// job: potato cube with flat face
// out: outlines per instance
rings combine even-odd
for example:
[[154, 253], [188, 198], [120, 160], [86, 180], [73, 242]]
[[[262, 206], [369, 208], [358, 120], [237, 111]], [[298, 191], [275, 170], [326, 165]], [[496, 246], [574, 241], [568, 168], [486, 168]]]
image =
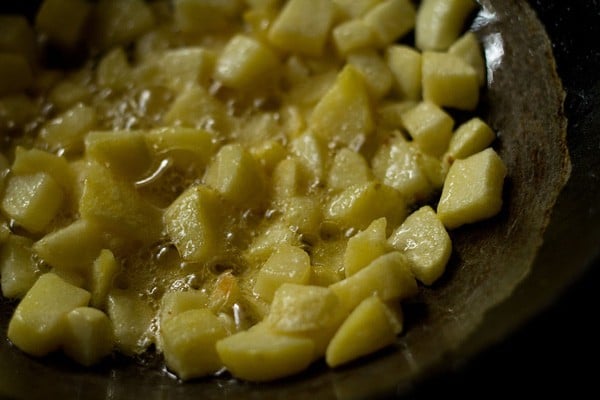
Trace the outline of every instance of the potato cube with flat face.
[[477, 74], [480, 86], [484, 84], [486, 73], [486, 67], [481, 45], [475, 33], [471, 32], [467, 32], [449, 47], [448, 53], [455, 55], [463, 59], [468, 64], [474, 68]]
[[419, 8], [416, 21], [415, 34], [416, 44], [419, 49], [424, 50], [445, 51], [459, 36], [461, 32], [465, 27], [466, 19], [469, 15], [477, 6], [476, 0], [424, 0]]
[[90, 292], [92, 297], [90, 302], [93, 307], [104, 310], [106, 307], [106, 301], [115, 277], [120, 270], [120, 265], [111, 251], [107, 249], [102, 249], [96, 259], [95, 259], [91, 268], [91, 275], [89, 279]]
[[190, 159], [204, 167], [208, 163], [216, 150], [216, 135], [208, 131], [201, 129], [182, 127], [163, 127], [146, 131], [145, 136], [146, 143], [155, 157], [159, 157], [172, 158], [175, 163], [181, 162], [185, 162]]
[[161, 300], [159, 318], [161, 325], [165, 323], [174, 317], [186, 311], [206, 308], [208, 304], [208, 296], [206, 292], [199, 290], [190, 290], [186, 291], [172, 291], [164, 294]]
[[96, 81], [100, 87], [116, 90], [122, 90], [131, 84], [132, 76], [132, 70], [129, 64], [126, 53], [122, 47], [117, 47], [106, 53], [100, 60], [96, 69]]
[[12, 165], [12, 172], [18, 175], [34, 174], [42, 172], [50, 175], [66, 194], [70, 194], [74, 181], [75, 176], [74, 172], [66, 159], [45, 151], [33, 148], [29, 150], [19, 146], [15, 150], [15, 158]]
[[388, 252], [391, 249], [386, 240], [387, 235], [386, 232], [387, 223], [385, 218], [381, 218], [373, 221], [365, 230], [359, 232], [349, 239], [344, 253], [343, 260], [345, 276], [349, 277], [368, 265], [377, 258]]
[[333, 30], [333, 41], [339, 53], [344, 56], [351, 52], [373, 46], [375, 43], [375, 39], [373, 31], [360, 19], [352, 19], [336, 26]]
[[382, 0], [333, 0], [334, 4], [335, 3], [345, 16], [355, 18], [360, 17], [367, 13], [371, 9], [378, 4], [382, 2]]
[[446, 179], [437, 209], [438, 216], [446, 228], [453, 229], [465, 224], [471, 223], [494, 216], [500, 211], [502, 204], [502, 189], [507, 170], [502, 160], [493, 149], [489, 148], [463, 160], [456, 160], [451, 166]]
[[376, 296], [371, 296], [362, 301], [352, 312], [347, 318], [338, 330], [327, 347], [325, 359], [327, 363], [330, 367], [335, 367], [372, 353], [389, 345], [395, 342], [396, 336], [393, 322], [390, 318], [390, 312], [385, 304]]
[[241, 0], [174, 0], [174, 7], [175, 24], [182, 32], [189, 33], [200, 33], [220, 30], [224, 29], [230, 20], [238, 14], [241, 8]]
[[51, 42], [63, 47], [70, 49], [74, 48], [81, 40], [83, 31], [88, 17], [92, 9], [92, 4], [85, 0], [44, 0], [36, 16], [35, 24], [37, 29], [47, 35]]
[[218, 254], [221, 245], [220, 228], [218, 224], [221, 206], [217, 193], [211, 189], [202, 185], [195, 185], [186, 190], [166, 209], [164, 216], [164, 222], [167, 233], [184, 260], [199, 262], [207, 261]]
[[0, 15], [0, 53], [13, 53], [22, 55], [30, 64], [34, 62], [36, 58], [36, 48], [35, 35], [29, 23], [25, 17], [21, 15]]
[[423, 53], [422, 66], [422, 77], [423, 99], [433, 103], [441, 107], [455, 108], [461, 110], [471, 111], [475, 109], [479, 100], [479, 79], [475, 70], [472, 66], [468, 64], [461, 58], [452, 54], [427, 51]]
[[261, 268], [257, 275], [254, 287], [254, 292], [267, 301], [271, 301], [276, 290], [284, 283], [294, 283], [304, 285], [309, 284], [311, 271], [310, 258], [306, 252], [298, 247], [286, 244], [282, 244], [269, 258]]
[[494, 132], [485, 122], [478, 118], [474, 118], [459, 126], [452, 136], [447, 153], [445, 154], [445, 158], [449, 158], [450, 162], [457, 159], [464, 159], [487, 148], [494, 140], [496, 136]]
[[250, 381], [268, 381], [288, 376], [301, 371], [308, 367], [313, 359], [315, 345], [311, 339], [283, 334], [275, 332], [263, 323], [259, 323], [248, 330], [239, 332], [220, 340], [216, 344], [216, 349], [220, 359], [234, 377]]
[[328, 141], [334, 140], [352, 148], [359, 148], [374, 129], [374, 123], [368, 90], [363, 77], [353, 66], [347, 65], [338, 75], [334, 84], [316, 105], [309, 120], [309, 127], [313, 133]]
[[375, 259], [367, 266], [359, 270], [355, 274], [329, 286], [329, 287], [338, 297], [341, 303], [342, 308], [349, 312], [353, 310], [361, 301], [375, 294], [383, 301], [395, 299], [401, 300], [415, 295], [418, 289], [416, 281], [410, 269], [410, 266], [405, 256], [399, 252], [395, 251], [385, 254]]
[[364, 22], [371, 28], [374, 33], [379, 45], [382, 47], [386, 46], [399, 39], [412, 30], [415, 25], [416, 11], [414, 6], [410, 0], [386, 0], [370, 9], [368, 13], [363, 18]]
[[142, 0], [100, 0], [96, 5], [92, 14], [92, 36], [95, 42], [103, 49], [108, 49], [116, 45], [123, 45], [127, 44], [151, 29], [155, 24], [155, 18], [148, 4]]
[[279, 72], [280, 67], [278, 58], [276, 54], [264, 44], [251, 37], [243, 35], [235, 35], [226, 45], [217, 62], [215, 70], [215, 78], [220, 81], [226, 86], [238, 89], [242, 89], [262, 87], [274, 82]]
[[286, 158], [277, 164], [272, 174], [272, 194], [274, 199], [278, 200], [282, 200], [297, 196], [302, 195], [308, 184], [308, 178], [307, 173], [297, 158]]
[[311, 0], [290, 0], [285, 5], [283, 9], [273, 23], [268, 34], [268, 39], [275, 45], [281, 49], [296, 53], [299, 53], [311, 56], [318, 56], [322, 54], [334, 17], [335, 9], [331, 0], [324, 0], [316, 2]]
[[388, 185], [373, 181], [363, 184], [353, 185], [348, 188], [334, 197], [328, 205], [325, 211], [326, 217], [345, 228], [364, 229], [375, 219], [382, 217], [386, 217], [390, 224], [393, 226], [403, 221], [407, 213], [405, 201], [402, 195], [396, 190]]
[[121, 236], [123, 238], [134, 241], [138, 240], [146, 243], [154, 241], [160, 236], [162, 229], [162, 211], [151, 204], [136, 191], [132, 184], [116, 177], [107, 168], [91, 161], [86, 167], [84, 184], [79, 206], [80, 217], [96, 224], [102, 229]]
[[65, 336], [62, 343], [63, 350], [70, 358], [85, 366], [91, 366], [110, 354], [113, 349], [113, 331], [111, 321], [105, 313], [97, 309], [89, 307], [78, 307], [66, 314], [66, 323]]
[[155, 338], [151, 327], [154, 314], [152, 307], [135, 292], [116, 289], [112, 289], [107, 298], [107, 313], [112, 323], [115, 341], [118, 349], [127, 355], [142, 354]]
[[441, 276], [450, 257], [452, 249], [451, 240], [444, 226], [433, 209], [429, 206], [424, 206], [407, 217], [401, 226], [396, 229], [389, 239], [389, 243], [395, 248], [405, 254], [411, 266], [411, 270], [417, 279], [426, 285], [430, 285]]
[[39, 173], [23, 175], [13, 175], [7, 180], [4, 196], [2, 200], [2, 208], [6, 214], [18, 224], [27, 230], [34, 233], [42, 232], [54, 218], [58, 212], [63, 202], [64, 196], [64, 192], [58, 183], [47, 173], [39, 172]]
[[13, 93], [18, 93], [29, 87], [33, 81], [33, 76], [30, 65], [24, 56], [20, 54], [8, 53], [0, 52], [0, 96], [1, 96]]
[[387, 64], [394, 78], [394, 88], [401, 100], [413, 100], [417, 101], [421, 99], [422, 91], [421, 81], [422, 67], [422, 55], [411, 47], [403, 45], [394, 45], [387, 48], [385, 56]]
[[157, 62], [158, 74], [158, 82], [174, 91], [181, 91], [187, 87], [197, 84], [206, 85], [212, 75], [215, 63], [215, 53], [203, 47], [197, 47], [186, 47], [170, 50], [163, 52]]
[[401, 117], [403, 113], [415, 107], [419, 102], [408, 100], [402, 101], [382, 102], [377, 111], [378, 122], [382, 128], [387, 128], [393, 131], [405, 131], [406, 129]]
[[347, 55], [347, 62], [351, 65], [355, 67], [358, 72], [362, 75], [372, 98], [377, 99], [385, 96], [390, 90], [392, 86], [393, 78], [392, 74], [388, 66], [383, 60], [381, 56], [373, 49], [367, 49], [353, 52]]
[[222, 147], [216, 155], [215, 158], [208, 168], [205, 175], [205, 183], [209, 186], [213, 188], [228, 201], [235, 205], [244, 209], [257, 207], [263, 199], [265, 187], [265, 180], [261, 167], [251, 154], [239, 144], [230, 144]]
[[350, 186], [357, 184], [363, 184], [373, 179], [372, 174], [368, 164], [361, 154], [346, 148], [342, 148], [335, 156], [331, 167], [329, 171], [327, 182], [327, 186], [333, 190], [340, 191], [345, 189]]
[[302, 236], [304, 240], [309, 241], [314, 240], [318, 237], [322, 219], [322, 213], [321, 206], [318, 200], [308, 196], [295, 196], [282, 201], [280, 206], [282, 214], [281, 220], [292, 230]]
[[425, 100], [415, 107], [405, 112], [402, 116], [403, 123], [412, 138], [422, 151], [435, 157], [440, 157], [447, 149], [451, 137], [454, 124], [452, 117], [445, 112], [438, 106]]
[[40, 276], [18, 305], [10, 321], [7, 336], [17, 347], [29, 354], [36, 356], [42, 356], [58, 349], [63, 340], [66, 327], [66, 318], [67, 313], [78, 307], [86, 306], [90, 298], [89, 292], [68, 283], [53, 273], [47, 273]]
[[292, 140], [289, 144], [290, 153], [296, 156], [300, 163], [304, 168], [305, 174], [311, 177], [314, 182], [319, 182], [323, 179], [328, 161], [328, 150], [326, 144], [318, 137], [310, 133], [306, 133]]
[[95, 108], [79, 103], [46, 123], [40, 132], [40, 137], [47, 143], [52, 151], [65, 150], [69, 153], [77, 153], [83, 150], [83, 146], [84, 136], [96, 125], [97, 117]]
[[168, 368], [176, 373], [183, 380], [200, 377], [217, 372], [223, 366], [216, 350], [216, 343], [227, 336], [227, 332], [218, 318], [209, 309], [195, 309], [183, 312], [161, 324], [161, 332], [163, 343], [163, 353]]
[[301, 246], [301, 242], [298, 233], [293, 231], [288, 224], [282, 221], [274, 221], [276, 222], [264, 226], [259, 230], [257, 235], [253, 239], [246, 252], [246, 256], [255, 263], [264, 263], [277, 248], [284, 243], [294, 246]]
[[102, 249], [103, 243], [102, 231], [98, 226], [84, 219], [79, 219], [67, 226], [54, 231], [44, 236], [33, 245], [33, 249], [38, 256], [54, 268], [67, 272], [84, 272], [90, 267]]
[[39, 269], [35, 261], [31, 248], [32, 243], [31, 239], [20, 236], [9, 234], [6, 240], [2, 244], [0, 248], [0, 280], [2, 292], [2, 296], [6, 298], [22, 298], [33, 285], [37, 279], [39, 274]]

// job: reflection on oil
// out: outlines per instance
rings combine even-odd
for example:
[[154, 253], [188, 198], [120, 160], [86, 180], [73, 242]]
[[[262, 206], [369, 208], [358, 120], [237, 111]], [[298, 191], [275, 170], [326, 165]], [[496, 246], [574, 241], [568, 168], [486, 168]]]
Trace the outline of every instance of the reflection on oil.
[[[493, 29], [492, 32], [485, 35], [482, 38], [486, 61], [487, 75], [488, 86], [492, 84], [494, 80], [494, 72], [500, 67], [504, 54], [504, 42], [501, 34]], [[474, 31], [481, 31], [488, 26], [493, 24], [499, 21], [498, 13], [496, 11], [488, 2], [482, 2], [480, 11], [477, 15], [472, 24], [471, 29]]]

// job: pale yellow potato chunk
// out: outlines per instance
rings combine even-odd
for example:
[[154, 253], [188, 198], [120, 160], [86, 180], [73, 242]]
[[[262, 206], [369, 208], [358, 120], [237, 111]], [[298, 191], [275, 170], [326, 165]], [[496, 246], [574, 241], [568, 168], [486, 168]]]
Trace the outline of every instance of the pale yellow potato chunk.
[[448, 53], [455, 55], [461, 58], [475, 69], [478, 77], [479, 84], [483, 85], [486, 75], [486, 68], [485, 61], [481, 46], [477, 37], [474, 32], [467, 32], [453, 43], [448, 50]]
[[83, 148], [84, 136], [96, 125], [97, 119], [97, 114], [93, 107], [78, 103], [55, 118], [46, 123], [40, 132], [40, 137], [49, 144], [50, 148], [55, 151], [62, 150], [66, 150], [70, 152], [80, 152]]
[[10, 233], [0, 248], [0, 280], [2, 292], [2, 296], [6, 298], [23, 298], [36, 281], [39, 274], [39, 268], [34, 260], [31, 248], [32, 243], [31, 239], [19, 236]]
[[340, 191], [345, 189], [350, 186], [358, 184], [363, 184], [373, 179], [372, 172], [364, 157], [360, 154], [348, 148], [342, 148], [337, 153], [334, 158], [328, 175], [327, 186], [336, 191]]
[[47, 173], [41, 172], [32, 174], [11, 176], [6, 183], [5, 192], [2, 201], [2, 208], [9, 217], [15, 220], [15, 222], [29, 231], [35, 233], [43, 232], [59, 211], [64, 199], [64, 192], [57, 182]]
[[18, 305], [10, 321], [7, 336], [17, 347], [29, 354], [36, 356], [42, 356], [58, 349], [63, 340], [66, 327], [66, 317], [67, 313], [78, 307], [86, 306], [90, 298], [89, 292], [68, 283], [55, 274], [47, 273], [40, 276]]
[[84, 0], [44, 0], [37, 13], [35, 23], [37, 29], [46, 34], [51, 41], [66, 48], [72, 49], [78, 44], [82, 37], [82, 33], [89, 15], [92, 9], [92, 4]]
[[355, 274], [329, 286], [329, 287], [338, 297], [344, 310], [348, 312], [352, 311], [361, 301], [370, 296], [377, 294], [381, 300], [386, 301], [394, 299], [401, 300], [415, 295], [418, 289], [416, 281], [410, 269], [409, 263], [405, 256], [396, 250], [385, 254], [375, 259], [367, 266], [359, 270]]
[[121, 45], [129, 43], [149, 30], [155, 25], [155, 18], [148, 4], [142, 0], [100, 0], [94, 8], [92, 22], [92, 36], [94, 41], [103, 49], [108, 49], [116, 45]]
[[30, 65], [25, 57], [19, 54], [7, 53], [0, 52], [0, 96], [1, 96], [13, 93], [18, 93], [29, 87], [33, 82], [33, 77]]
[[217, 153], [213, 162], [209, 165], [204, 179], [206, 184], [214, 189], [227, 200], [238, 207], [247, 208], [251, 208], [259, 206], [263, 199], [265, 187], [265, 180], [264, 175], [259, 163], [255, 160], [251, 154], [238, 143], [223, 146]]
[[374, 352], [394, 343], [396, 336], [394, 324], [390, 317], [390, 312], [385, 304], [376, 296], [371, 296], [362, 301], [347, 318], [335, 334], [327, 348], [325, 357], [327, 364], [331, 367], [336, 367]]
[[156, 79], [158, 83], [178, 92], [196, 84], [207, 85], [213, 73], [216, 61], [216, 57], [214, 52], [206, 48], [198, 46], [190, 46], [164, 51], [160, 56], [156, 62], [157, 75]]
[[463, 160], [456, 160], [449, 170], [437, 209], [438, 216], [446, 228], [453, 229], [465, 224], [471, 223], [492, 217], [499, 212], [502, 206], [502, 194], [503, 184], [507, 171], [506, 167], [501, 159], [493, 149], [489, 148]]
[[395, 45], [387, 47], [385, 55], [385, 59], [394, 79], [393, 82], [395, 91], [401, 100], [413, 100], [417, 101], [421, 99], [422, 91], [422, 57], [420, 53], [410, 46], [402, 45]]
[[422, 66], [422, 77], [423, 99], [436, 104], [441, 107], [449, 107], [469, 111], [473, 111], [476, 107], [479, 101], [479, 79], [477, 73], [473, 67], [465, 62], [462, 58], [452, 54], [427, 51], [423, 53]]
[[272, 174], [271, 183], [273, 197], [278, 200], [286, 199], [304, 194], [304, 190], [308, 184], [308, 180], [307, 173], [297, 158], [286, 158], [277, 164]]
[[287, 223], [278, 220], [270, 224], [267, 224], [259, 229], [256, 236], [254, 237], [245, 253], [254, 263], [264, 263], [277, 248], [283, 244], [288, 244], [294, 246], [301, 246], [301, 242], [298, 233], [293, 230]]
[[90, 283], [89, 283], [91, 295], [90, 305], [98, 309], [105, 309], [108, 296], [113, 284], [116, 275], [120, 272], [121, 266], [111, 251], [107, 249], [102, 249], [97, 257], [94, 261], [91, 268], [91, 275], [89, 279]]
[[117, 47], [107, 53], [100, 61], [96, 70], [96, 80], [101, 87], [116, 90], [124, 90], [130, 84], [133, 77], [132, 70], [129, 64], [126, 53], [122, 47]]
[[220, 229], [218, 219], [221, 206], [217, 193], [208, 187], [201, 185], [195, 185], [186, 190], [169, 206], [164, 215], [164, 223], [167, 233], [184, 260], [200, 262], [207, 261], [218, 254], [220, 248]]
[[312, 178], [315, 182], [319, 182], [323, 179], [328, 163], [328, 151], [326, 143], [320, 138], [310, 133], [306, 133], [289, 142], [289, 149], [290, 153], [296, 156], [300, 163], [304, 168], [305, 173]]
[[192, 155], [194, 161], [199, 162], [203, 165], [208, 164], [216, 150], [216, 135], [208, 131], [201, 129], [182, 127], [165, 127], [150, 130], [145, 133], [145, 139], [147, 144], [156, 156], [173, 157], [176, 163], [179, 157], [184, 158], [181, 153], [187, 153]]
[[238, 89], [245, 89], [251, 87], [255, 88], [270, 84], [276, 77], [280, 68], [279, 61], [276, 54], [264, 44], [253, 38], [243, 35], [236, 35], [226, 45], [217, 62], [215, 70], [215, 78], [219, 80], [226, 86]]
[[297, 373], [307, 368], [313, 359], [315, 345], [311, 339], [286, 335], [274, 332], [263, 323], [259, 323], [248, 330], [236, 333], [217, 342], [216, 349], [220, 359], [234, 377], [251, 381], [270, 381]]
[[289, 0], [286, 4], [273, 23], [268, 34], [268, 40], [281, 49], [296, 53], [299, 53], [311, 56], [318, 56], [322, 54], [334, 17], [335, 9], [331, 0], [322, 0], [317, 2], [310, 0]]
[[334, 43], [338, 52], [342, 55], [346, 55], [353, 51], [372, 47], [376, 42], [374, 34], [371, 28], [365, 24], [364, 20], [358, 19], [352, 19], [336, 26], [333, 30], [332, 34]]
[[417, 47], [422, 50], [426, 50], [445, 51], [459, 36], [461, 32], [465, 27], [466, 19], [473, 10], [477, 7], [477, 3], [473, 0], [423, 0], [418, 11], [415, 30], [415, 37]]
[[159, 318], [162, 325], [174, 317], [186, 311], [206, 308], [208, 304], [208, 296], [206, 292], [199, 290], [189, 290], [185, 291], [172, 291], [164, 294], [161, 300]]
[[358, 72], [362, 74], [368, 90], [372, 98], [377, 99], [384, 97], [392, 88], [393, 78], [392, 73], [383, 59], [374, 49], [366, 49], [352, 52], [346, 56], [347, 64], [354, 66]]
[[295, 231], [309, 241], [318, 237], [322, 219], [322, 213], [321, 206], [318, 200], [308, 196], [295, 196], [281, 201], [282, 220], [290, 229]]
[[209, 309], [193, 309], [181, 313], [164, 322], [161, 326], [161, 331], [163, 343], [163, 353], [168, 368], [176, 373], [181, 379], [186, 380], [207, 375], [217, 371], [223, 366], [216, 351], [215, 343], [227, 336], [227, 332], [218, 318]]
[[140, 354], [144, 352], [154, 339], [154, 334], [151, 330], [152, 320], [154, 316], [154, 312], [151, 306], [133, 291], [127, 291], [120, 289], [112, 289], [108, 295], [106, 305], [106, 311], [112, 323], [116, 347], [126, 355]]
[[239, 12], [241, 4], [241, 0], [174, 0], [174, 9], [175, 25], [182, 31], [188, 33], [200, 33], [224, 29]]
[[348, 64], [338, 75], [334, 84], [315, 107], [309, 120], [309, 127], [316, 134], [327, 140], [334, 140], [354, 148], [358, 148], [373, 131], [374, 123], [368, 90], [361, 73]]
[[89, 307], [79, 307], [74, 309], [66, 314], [66, 326], [64, 338], [62, 344], [64, 352], [72, 359], [85, 366], [90, 366], [98, 362], [112, 352], [114, 343], [112, 325], [111, 321], [105, 313], [97, 309]]
[[409, 215], [402, 225], [396, 229], [389, 239], [389, 243], [395, 248], [405, 254], [410, 264], [412, 272], [418, 280], [427, 285], [433, 284], [443, 273], [452, 251], [452, 245], [451, 240], [444, 226], [433, 209], [429, 206], [424, 206]]
[[300, 248], [286, 244], [282, 244], [268, 259], [258, 272], [254, 286], [254, 292], [262, 298], [268, 301], [271, 301], [276, 290], [284, 283], [292, 283], [304, 285], [309, 284], [311, 272], [310, 258], [308, 254]]
[[406, 129], [402, 120], [402, 114], [420, 104], [416, 101], [410, 100], [405, 100], [403, 101], [393, 101], [389, 102], [385, 101], [381, 103], [377, 110], [377, 119], [381, 127], [393, 130], [399, 130], [403, 133]]
[[401, 38], [415, 27], [416, 12], [415, 8], [410, 0], [386, 0], [372, 7], [368, 13], [363, 16], [363, 22], [373, 30], [380, 46], [384, 47]]
[[74, 183], [75, 174], [71, 167], [66, 159], [45, 151], [33, 148], [29, 150], [19, 146], [15, 150], [15, 157], [12, 166], [12, 172], [18, 175], [22, 175], [40, 173], [48, 173], [61, 188], [65, 194], [70, 194]]
[[35, 34], [26, 18], [21, 15], [0, 15], [0, 53], [12, 53], [22, 55], [31, 64], [37, 58], [36, 49]]
[[63, 228], [50, 232], [39, 240], [33, 245], [33, 249], [37, 255], [54, 268], [67, 272], [83, 272], [87, 271], [98, 255], [103, 245], [103, 233], [99, 227], [85, 219], [79, 219]]
[[483, 150], [493, 143], [496, 136], [493, 130], [483, 121], [476, 117], [460, 125], [453, 134], [449, 144], [448, 150], [445, 155], [444, 158], [451, 162], [457, 159], [463, 159]]
[[371, 9], [378, 4], [382, 2], [382, 0], [333, 0], [333, 1], [345, 15], [355, 18], [360, 17], [367, 13]]
[[439, 157], [447, 150], [454, 125], [454, 120], [446, 112], [436, 105], [428, 101], [423, 101], [415, 107], [402, 114], [402, 120], [408, 132], [415, 142], [420, 147], [422, 151], [435, 157]]
[[372, 261], [388, 252], [390, 248], [387, 242], [387, 237], [386, 232], [387, 222], [385, 218], [380, 218], [375, 220], [364, 230], [359, 232], [349, 239], [344, 253], [343, 260], [344, 269], [346, 277], [352, 276], [357, 272], [371, 263]]

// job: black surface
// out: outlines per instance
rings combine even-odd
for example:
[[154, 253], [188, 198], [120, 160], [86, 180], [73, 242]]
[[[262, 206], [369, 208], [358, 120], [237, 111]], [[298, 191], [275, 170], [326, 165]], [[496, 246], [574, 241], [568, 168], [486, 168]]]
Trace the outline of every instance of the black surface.
[[[416, 387], [410, 398], [419, 399], [443, 397], [477, 398], [521, 396], [524, 391], [538, 398], [560, 395], [569, 398], [595, 398], [599, 392], [597, 375], [600, 356], [600, 328], [598, 323], [600, 284], [600, 44], [600, 0], [562, 1], [535, 0], [530, 2], [545, 26], [552, 41], [559, 74], [566, 91], [565, 112], [569, 121], [568, 140], [573, 166], [571, 178], [557, 204], [560, 220], [572, 219], [573, 227], [565, 231], [551, 225], [548, 233], [559, 241], [562, 234], [574, 235], [564, 239], [589, 244], [596, 250], [587, 261], [584, 271], [578, 280], [569, 286], [541, 313], [530, 320], [507, 339], [491, 347], [464, 365], [458, 365]], [[568, 210], [569, 206], [582, 197], [587, 207]], [[578, 251], [577, 245], [561, 251]], [[578, 231], [588, 233], [578, 237]], [[563, 268], [571, 268], [566, 261]]]

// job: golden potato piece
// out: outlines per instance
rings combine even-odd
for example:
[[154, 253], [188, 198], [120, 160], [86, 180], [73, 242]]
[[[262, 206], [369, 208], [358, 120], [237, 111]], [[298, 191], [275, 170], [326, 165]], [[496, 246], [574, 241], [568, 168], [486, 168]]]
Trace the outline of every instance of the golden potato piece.
[[22, 298], [37, 280], [40, 271], [38, 266], [34, 259], [31, 249], [32, 240], [24, 237], [10, 234], [0, 247], [0, 280], [2, 292], [2, 296], [6, 298]]
[[428, 101], [424, 101], [402, 114], [402, 120], [407, 130], [422, 151], [435, 157], [440, 157], [447, 149], [451, 137], [454, 124], [454, 119], [435, 104]]
[[401, 100], [413, 100], [417, 101], [421, 99], [422, 93], [422, 57], [420, 53], [410, 46], [402, 45], [394, 45], [387, 47], [385, 55], [385, 59], [394, 79], [393, 83], [395, 91]]
[[377, 258], [388, 252], [390, 249], [386, 239], [386, 229], [387, 223], [385, 218], [380, 218], [375, 220], [364, 230], [359, 232], [349, 239], [344, 253], [343, 260], [345, 275], [347, 277], [351, 276], [368, 265]]
[[384, 47], [401, 38], [415, 27], [416, 12], [415, 8], [410, 0], [386, 0], [372, 7], [363, 17], [365, 24], [371, 28], [377, 38], [379, 46]]
[[475, 0], [423, 0], [419, 8], [416, 20], [415, 37], [417, 47], [422, 50], [426, 50], [445, 51], [459, 36], [461, 32], [465, 27], [466, 18], [478, 6]]
[[112, 352], [114, 343], [112, 325], [110, 320], [105, 313], [97, 309], [89, 307], [78, 307], [66, 314], [66, 322], [65, 337], [62, 344], [64, 352], [72, 359], [85, 366], [91, 366], [110, 354]]
[[292, 283], [304, 285], [308, 284], [310, 280], [311, 269], [309, 256], [305, 251], [298, 247], [286, 244], [282, 244], [277, 249], [269, 258], [261, 268], [257, 275], [254, 287], [254, 292], [267, 301], [271, 301], [276, 290], [284, 283]]

